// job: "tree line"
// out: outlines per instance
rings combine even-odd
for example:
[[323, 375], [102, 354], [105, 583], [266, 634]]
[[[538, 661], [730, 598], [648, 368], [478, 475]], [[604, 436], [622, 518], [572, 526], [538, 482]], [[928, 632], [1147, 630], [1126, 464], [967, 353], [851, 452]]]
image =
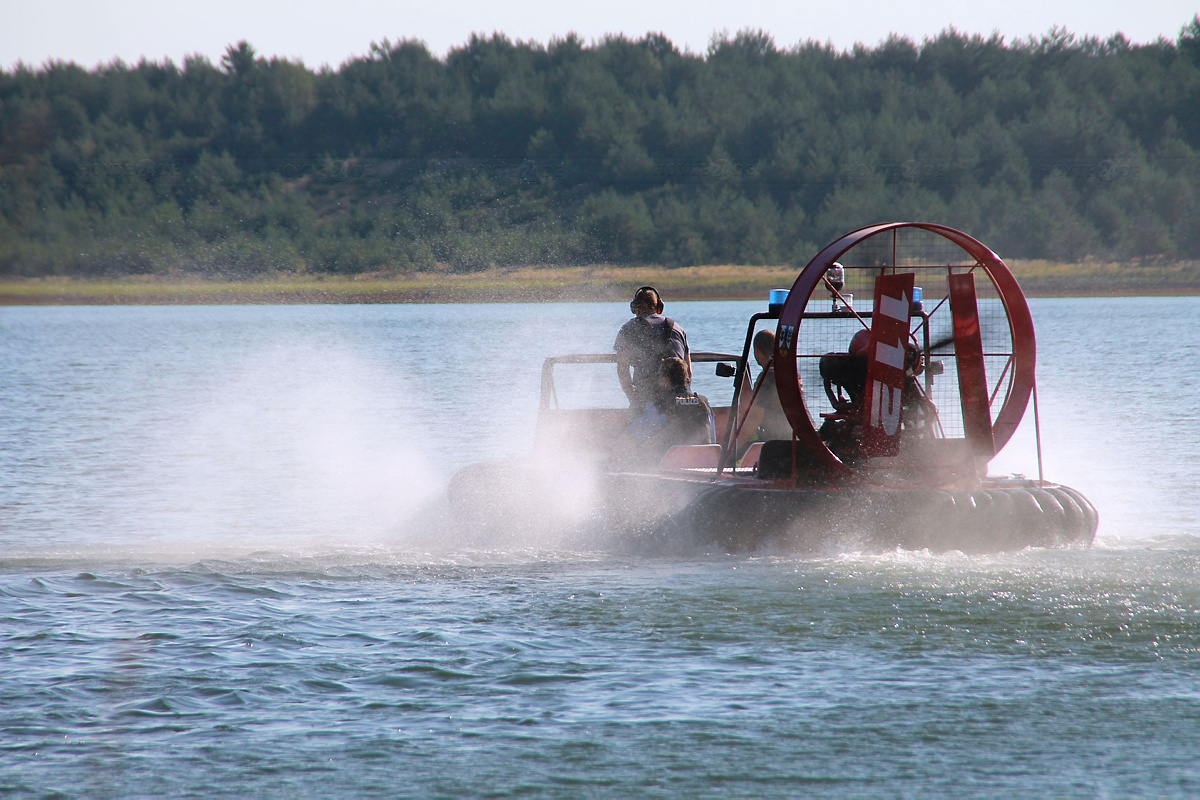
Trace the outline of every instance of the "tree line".
[[1061, 260], [1200, 259], [1200, 15], [1174, 39], [1134, 45], [1121, 36], [1080, 39], [1063, 30], [1012, 43], [948, 30], [919, 44], [902, 37], [846, 51], [811, 42], [783, 49], [761, 30], [716, 38], [704, 54], [681, 51], [663, 36], [613, 37], [588, 45], [573, 35], [544, 44], [478, 36], [438, 59], [419, 41], [383, 42], [335, 70], [259, 55], [245, 42], [230, 47], [217, 65], [202, 57], [85, 68], [61, 61], [0, 71], [0, 275], [199, 273], [241, 277], [275, 271], [354, 273], [383, 270], [480, 269], [492, 266], [599, 263], [803, 265], [823, 243], [863, 223], [905, 219], [935, 221], [965, 229], [1004, 256]]

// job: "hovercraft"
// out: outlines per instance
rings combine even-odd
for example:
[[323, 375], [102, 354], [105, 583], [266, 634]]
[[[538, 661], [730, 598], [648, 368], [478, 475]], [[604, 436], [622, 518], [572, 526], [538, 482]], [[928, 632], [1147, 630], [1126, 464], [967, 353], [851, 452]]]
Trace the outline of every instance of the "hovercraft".
[[[965, 233], [934, 223], [885, 223], [854, 230], [825, 247], [808, 263], [789, 290], [772, 290], [768, 310], [752, 315], [740, 353], [692, 353], [694, 365], [716, 364], [716, 374], [734, 378], [730, 404], [712, 404], [717, 434], [709, 443], [671, 446], [655, 463], [631, 466], [620, 458], [630, 420], [628, 409], [566, 407], [559, 402], [555, 374], [564, 365], [616, 363], [613, 354], [558, 356], [545, 361], [537, 430], [530, 456], [467, 467], [451, 480], [450, 499], [459, 521], [471, 525], [588, 524], [648, 537], [710, 541], [734, 553], [770, 546], [809, 552], [834, 546], [874, 550], [902, 548], [981, 553], [1036, 547], [1091, 546], [1098, 526], [1097, 510], [1080, 492], [1043, 479], [1036, 388], [1036, 347], [1031, 313], [1013, 274], [994, 252]], [[776, 344], [771, 360], [779, 403], [792, 430], [790, 439], [756, 440], [745, 413], [755, 400], [747, 377], [755, 332], [774, 323]], [[1038, 478], [989, 476], [988, 464], [1013, 436], [1032, 400], [1038, 462]]]

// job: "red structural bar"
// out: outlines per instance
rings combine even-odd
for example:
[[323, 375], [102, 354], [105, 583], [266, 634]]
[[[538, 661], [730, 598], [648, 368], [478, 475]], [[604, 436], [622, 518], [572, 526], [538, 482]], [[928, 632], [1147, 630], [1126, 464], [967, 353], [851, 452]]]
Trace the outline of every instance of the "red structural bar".
[[972, 273], [948, 274], [950, 306], [952, 316], [959, 389], [965, 434], [974, 455], [991, 457], [995, 455], [988, 390], [974, 276]]

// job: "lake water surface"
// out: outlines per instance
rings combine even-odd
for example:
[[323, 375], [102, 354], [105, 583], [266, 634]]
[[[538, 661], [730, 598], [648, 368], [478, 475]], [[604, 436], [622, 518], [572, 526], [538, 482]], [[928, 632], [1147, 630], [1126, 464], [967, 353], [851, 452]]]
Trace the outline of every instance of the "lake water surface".
[[[244, 795], [549, 796], [1196, 796], [1200, 777], [1200, 298], [1031, 300], [1039, 338], [1039, 393], [1046, 476], [1084, 491], [1102, 514], [1095, 548], [975, 557], [917, 552], [729, 555], [702, 547], [666, 556], [612, 530], [590, 542], [545, 531], [486, 540], [460, 535], [444, 514], [446, 481], [460, 466], [524, 451], [534, 426], [542, 358], [572, 352], [606, 352], [627, 312], [620, 304], [379, 306], [0, 308], [0, 791], [18, 796]], [[671, 303], [695, 350], [737, 350], [754, 303]], [[1034, 429], [1027, 423], [993, 465], [993, 473], [1037, 475]]]

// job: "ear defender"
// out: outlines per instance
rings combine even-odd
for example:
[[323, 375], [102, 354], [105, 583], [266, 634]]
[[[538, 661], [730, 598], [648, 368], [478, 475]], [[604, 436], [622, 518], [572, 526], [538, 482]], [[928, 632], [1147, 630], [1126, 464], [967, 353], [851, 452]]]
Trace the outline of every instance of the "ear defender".
[[658, 290], [651, 286], [643, 286], [636, 289], [633, 299], [630, 303], [630, 312], [636, 314], [636, 309], [639, 300], [645, 293], [652, 292], [656, 300], [655, 309], [655, 313], [661, 314], [664, 309], [664, 305]]

